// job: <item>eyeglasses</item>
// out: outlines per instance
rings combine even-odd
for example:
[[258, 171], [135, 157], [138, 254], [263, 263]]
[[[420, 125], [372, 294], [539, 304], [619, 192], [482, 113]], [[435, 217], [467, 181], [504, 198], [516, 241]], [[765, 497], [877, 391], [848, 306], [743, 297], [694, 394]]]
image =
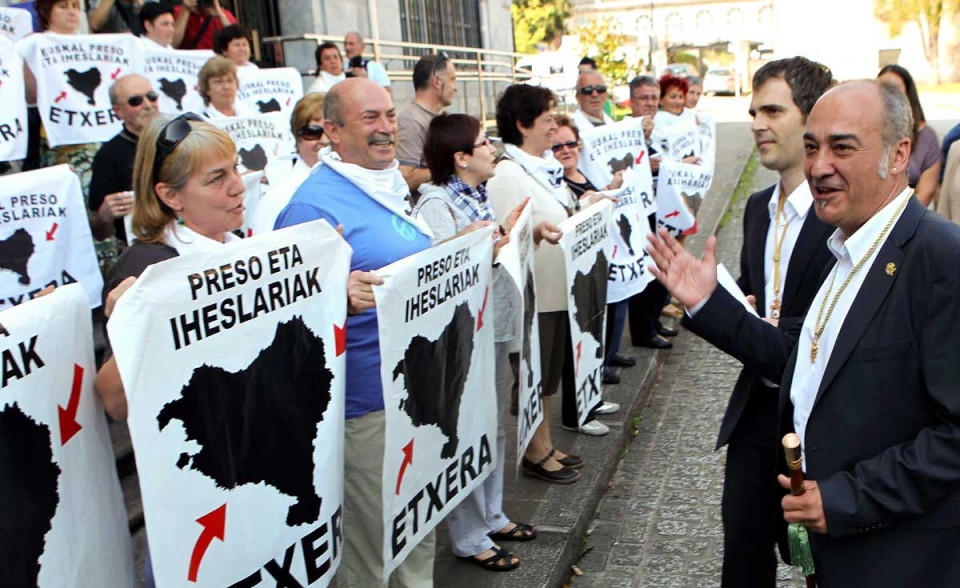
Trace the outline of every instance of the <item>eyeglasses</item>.
[[157, 181], [160, 168], [166, 159], [177, 147], [191, 131], [190, 121], [203, 122], [202, 118], [196, 114], [189, 112], [183, 114], [168, 122], [164, 125], [158, 135], [156, 143], [156, 153], [154, 158], [153, 173], [153, 180]]
[[570, 149], [574, 149], [579, 146], [579, 142], [574, 140], [575, 141], [569, 141], [564, 143], [560, 143], [552, 145], [551, 149], [555, 154], [561, 151], [565, 148]]
[[310, 124], [302, 127], [297, 133], [298, 136], [304, 140], [311, 141], [319, 140], [324, 135], [324, 130], [323, 126]]
[[592, 85], [590, 86], [585, 86], [578, 91], [584, 95], [590, 95], [596, 92], [599, 94], [606, 94], [608, 89], [606, 85]]
[[130, 96], [127, 100], [128, 105], [132, 107], [138, 107], [143, 104], [145, 98], [151, 102], [156, 102], [159, 97], [157, 93], [153, 91], [150, 91], [146, 93], [147, 94]]
[[483, 140], [480, 142], [473, 145], [474, 149], [476, 149], [482, 147], [487, 147], [491, 146], [491, 142], [489, 138], [485, 136]]

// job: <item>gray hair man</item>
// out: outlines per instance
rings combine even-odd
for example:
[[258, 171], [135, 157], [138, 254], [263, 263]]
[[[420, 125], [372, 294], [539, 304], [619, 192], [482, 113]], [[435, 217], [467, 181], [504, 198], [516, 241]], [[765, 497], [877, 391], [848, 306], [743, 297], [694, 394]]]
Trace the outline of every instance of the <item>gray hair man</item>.
[[[804, 320], [786, 332], [752, 316], [723, 289], [716, 289], [715, 239], [708, 241], [703, 261], [694, 258], [668, 236], [650, 242], [658, 277], [694, 314], [711, 316], [711, 334], [747, 367], [782, 385], [779, 396], [780, 433], [795, 432], [801, 439], [806, 493], [781, 500], [786, 522], [804, 524], [810, 535], [820, 581], [823, 586], [955, 586], [960, 584], [960, 407], [957, 401], [960, 370], [957, 333], [960, 327], [960, 227], [931, 214], [914, 198], [906, 180], [912, 137], [912, 115], [905, 95], [872, 80], [842, 84], [823, 95], [811, 111], [804, 136], [805, 170], [818, 218], [836, 228], [827, 243], [837, 262], [819, 289]], [[781, 474], [777, 480], [786, 490], [791, 481]]]
[[[361, 58], [365, 50], [365, 41], [358, 32], [353, 31], [347, 33], [344, 37], [344, 52], [347, 58], [345, 61], [348, 65], [352, 58], [360, 56]], [[392, 93], [391, 81], [384, 67], [379, 63], [371, 59], [364, 61], [367, 77], [373, 80]]]
[[613, 122], [613, 119], [604, 112], [604, 108], [608, 95], [608, 87], [602, 74], [595, 70], [587, 70], [578, 75], [576, 90], [576, 97], [579, 107], [573, 116], [574, 122], [579, 129], [585, 129]]

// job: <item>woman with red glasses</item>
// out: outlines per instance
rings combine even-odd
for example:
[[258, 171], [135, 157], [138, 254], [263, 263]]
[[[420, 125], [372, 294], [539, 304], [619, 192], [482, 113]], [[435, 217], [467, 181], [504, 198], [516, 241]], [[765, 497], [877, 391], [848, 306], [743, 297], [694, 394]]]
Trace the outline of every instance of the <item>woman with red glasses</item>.
[[323, 131], [323, 106], [325, 93], [312, 93], [306, 95], [298, 101], [291, 116], [291, 131], [296, 138], [296, 152], [288, 156], [281, 157], [269, 163], [264, 170], [268, 186], [266, 193], [257, 206], [250, 227], [254, 235], [272, 231], [277, 218], [299, 187], [309, 176], [314, 167], [321, 164], [319, 158], [320, 151], [330, 146], [330, 140]]

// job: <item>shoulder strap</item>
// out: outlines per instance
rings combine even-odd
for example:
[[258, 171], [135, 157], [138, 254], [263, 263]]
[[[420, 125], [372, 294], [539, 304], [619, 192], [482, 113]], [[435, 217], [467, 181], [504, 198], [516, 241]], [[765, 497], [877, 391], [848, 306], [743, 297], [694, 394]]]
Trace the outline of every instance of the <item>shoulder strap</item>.
[[213, 17], [207, 16], [203, 21], [198, 31], [192, 40], [182, 48], [187, 49], [194, 49], [197, 45], [208, 29], [212, 23]]

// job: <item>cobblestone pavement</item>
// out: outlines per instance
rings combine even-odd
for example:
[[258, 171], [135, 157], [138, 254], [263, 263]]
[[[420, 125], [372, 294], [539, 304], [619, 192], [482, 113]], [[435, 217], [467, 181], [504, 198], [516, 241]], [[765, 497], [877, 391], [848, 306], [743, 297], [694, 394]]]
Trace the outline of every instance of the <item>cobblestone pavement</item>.
[[[722, 530], [720, 509], [725, 451], [714, 452], [717, 432], [741, 364], [688, 332], [682, 331], [665, 361], [636, 432], [602, 500], [578, 566], [584, 574], [571, 580], [573, 588], [698, 587], [720, 586], [722, 551]], [[742, 235], [742, 214], [746, 196], [731, 204], [730, 220], [718, 235], [718, 259], [734, 272], [738, 266]], [[755, 173], [749, 193], [772, 184], [777, 176], [761, 168]], [[780, 582], [785, 588], [804, 585], [791, 569], [781, 565]]]

